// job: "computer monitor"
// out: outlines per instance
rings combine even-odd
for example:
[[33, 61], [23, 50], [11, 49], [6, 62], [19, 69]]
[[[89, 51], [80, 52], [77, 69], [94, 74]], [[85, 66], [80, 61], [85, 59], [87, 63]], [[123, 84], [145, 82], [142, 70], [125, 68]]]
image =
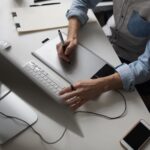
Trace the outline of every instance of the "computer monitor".
[[[37, 115], [35, 111], [26, 103], [18, 96], [13, 92], [3, 85], [2, 86], [2, 90], [0, 104], [0, 144], [4, 144], [9, 141], [16, 136], [35, 123], [36, 123], [37, 119]], [[13, 116], [22, 120], [24, 120], [23, 121], [21, 121], [17, 119], [10, 119], [8, 116], [9, 116]], [[6, 115], [7, 115], [7, 117], [5, 116]]]
[[48, 93], [47, 93], [37, 84], [33, 81], [18, 63], [17, 60], [11, 58], [7, 53], [7, 51], [0, 51], [0, 71], [1, 69], [0, 77], [0, 81], [7, 85], [9, 89], [10, 89], [21, 98], [34, 107], [42, 113], [49, 117], [61, 125], [65, 127], [67, 126], [68, 129], [81, 136], [83, 136], [81, 131], [76, 121], [74, 114], [66, 105], [60, 104], [53, 100]]

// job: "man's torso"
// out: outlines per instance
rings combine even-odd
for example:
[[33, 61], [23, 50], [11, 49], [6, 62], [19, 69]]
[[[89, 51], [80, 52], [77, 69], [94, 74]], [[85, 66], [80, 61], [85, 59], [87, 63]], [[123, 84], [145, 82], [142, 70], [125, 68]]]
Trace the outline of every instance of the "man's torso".
[[114, 0], [114, 7], [113, 12], [114, 10], [114, 15], [116, 26], [113, 30], [112, 28], [113, 34], [111, 41], [113, 43], [116, 50], [119, 55], [124, 58], [130, 61], [134, 60], [135, 59], [141, 54], [143, 53], [145, 48], [146, 44], [150, 37], [150, 0]]

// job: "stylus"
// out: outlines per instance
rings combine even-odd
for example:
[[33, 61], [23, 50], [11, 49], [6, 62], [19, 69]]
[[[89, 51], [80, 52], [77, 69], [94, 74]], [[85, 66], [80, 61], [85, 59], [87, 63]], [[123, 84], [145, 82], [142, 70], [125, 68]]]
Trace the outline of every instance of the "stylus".
[[65, 46], [65, 44], [62, 34], [60, 30], [58, 30], [58, 33], [63, 47]]
[[[62, 46], [62, 47], [65, 52], [66, 47], [65, 42], [63, 38], [62, 34], [60, 30], [58, 30], [58, 32]], [[66, 63], [71, 64], [71, 62], [69, 61]]]

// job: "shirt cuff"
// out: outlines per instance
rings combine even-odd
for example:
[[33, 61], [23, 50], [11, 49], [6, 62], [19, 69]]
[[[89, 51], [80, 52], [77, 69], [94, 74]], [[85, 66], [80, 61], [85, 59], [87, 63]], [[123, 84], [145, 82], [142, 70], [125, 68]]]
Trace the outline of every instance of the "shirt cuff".
[[128, 91], [133, 91], [135, 88], [135, 77], [133, 73], [128, 65], [124, 63], [125, 64], [122, 64], [115, 68], [116, 70], [119, 74], [121, 78], [123, 84], [123, 88]]
[[66, 16], [69, 20], [69, 18], [74, 16], [77, 17], [81, 24], [82, 25], [83, 25], [87, 22], [89, 18], [88, 18], [87, 14], [82, 11], [78, 9], [70, 9], [72, 10], [68, 10], [66, 14]]

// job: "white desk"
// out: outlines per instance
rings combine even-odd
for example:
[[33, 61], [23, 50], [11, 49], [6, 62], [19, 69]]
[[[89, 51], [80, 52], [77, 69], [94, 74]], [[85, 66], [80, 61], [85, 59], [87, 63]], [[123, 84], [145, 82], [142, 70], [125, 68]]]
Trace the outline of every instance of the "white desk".
[[[150, 123], [150, 115], [144, 104], [136, 91], [131, 93], [123, 92], [127, 100], [127, 112], [126, 116], [120, 119], [112, 120], [107, 120], [107, 119], [78, 114], [77, 118], [84, 135], [84, 139], [78, 136], [69, 131], [68, 130], [63, 139], [58, 143], [54, 145], [50, 145], [44, 144], [34, 132], [30, 128], [12, 140], [8, 143], [0, 147], [0, 150], [54, 150], [119, 150], [123, 148], [120, 145], [119, 141], [125, 134], [138, 120], [142, 118], [146, 120]], [[19, 7], [28, 6], [29, 1], [25, 0], [5, 0], [0, 2], [0, 39], [7, 40], [12, 44], [12, 48], [8, 55], [10, 55], [18, 60], [22, 66], [26, 62], [32, 59], [37, 60], [31, 55], [31, 51], [35, 50], [41, 46], [41, 41], [47, 37], [51, 38], [57, 35], [57, 30], [49, 30], [42, 32], [18, 35], [15, 27], [10, 13], [12, 8]], [[92, 23], [87, 25], [81, 30], [80, 37], [80, 42], [93, 51], [113, 65], [116, 66], [120, 63], [119, 59], [104, 35], [98, 23]], [[98, 102], [90, 102], [80, 109], [89, 109], [93, 111], [103, 113], [111, 116], [115, 116], [121, 113], [123, 109], [123, 102], [121, 96], [113, 92], [108, 92], [101, 96]], [[38, 117], [38, 121], [33, 127], [40, 132], [47, 140], [52, 141], [58, 138], [62, 132], [63, 128], [52, 120], [47, 116], [43, 114], [38, 110], [36, 110]], [[43, 67], [45, 69], [57, 76], [61, 82], [61, 79], [40, 62], [39, 62]], [[150, 142], [146, 147], [147, 150], [150, 149]], [[64, 2], [71, 2], [68, 0], [61, 0]], [[64, 32], [67, 32], [67, 29], [63, 29]], [[49, 109], [48, 105], [45, 109]]]

